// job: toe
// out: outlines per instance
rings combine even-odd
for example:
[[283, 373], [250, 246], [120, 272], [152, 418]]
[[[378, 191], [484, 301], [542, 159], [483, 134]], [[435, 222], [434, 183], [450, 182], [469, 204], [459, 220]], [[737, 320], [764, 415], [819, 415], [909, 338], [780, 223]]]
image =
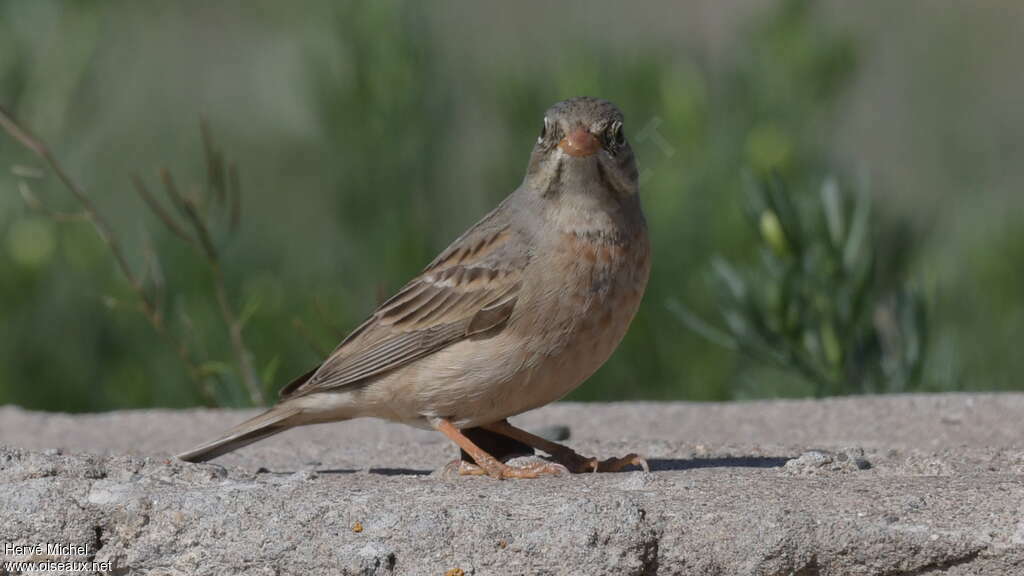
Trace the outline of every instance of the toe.
[[477, 465], [460, 459], [449, 461], [446, 465], [434, 472], [434, 476], [439, 476], [443, 478], [451, 478], [459, 476], [475, 476], [486, 475], [487, 473], [484, 469]]
[[620, 471], [630, 466], [635, 466], [640, 468], [645, 472], [650, 472], [649, 467], [645, 459], [636, 454], [630, 454], [620, 458], [610, 458], [601, 462], [598, 466], [599, 471], [613, 472]]
[[503, 478], [538, 478], [544, 476], [559, 476], [568, 472], [566, 468], [559, 464], [544, 461], [521, 467], [517, 466], [507, 466], [503, 473]]
[[488, 474], [484, 469], [477, 465], [466, 461], [459, 460], [457, 471], [459, 475], [465, 475], [478, 476]]

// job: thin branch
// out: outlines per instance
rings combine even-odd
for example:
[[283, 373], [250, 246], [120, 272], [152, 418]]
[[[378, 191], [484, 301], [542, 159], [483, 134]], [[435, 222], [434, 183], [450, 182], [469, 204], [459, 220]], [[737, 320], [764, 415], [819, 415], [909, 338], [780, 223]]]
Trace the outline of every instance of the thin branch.
[[165, 193], [170, 202], [181, 215], [187, 217], [187, 211], [185, 207], [186, 202], [185, 199], [178, 190], [169, 172], [165, 167], [159, 171], [159, 175], [163, 184]]
[[[226, 283], [218, 251], [209, 228], [194, 200], [182, 194], [169, 170], [163, 167], [159, 172], [165, 193], [171, 203], [183, 217], [194, 234], [185, 230], [171, 214], [167, 213], [138, 177], [132, 179], [139, 194], [153, 211], [173, 233], [195, 249], [207, 262], [210, 267], [219, 311], [228, 332], [233, 354], [237, 363], [242, 381], [253, 403], [259, 405], [264, 403], [262, 388], [253, 365], [252, 356], [245, 343], [242, 326], [227, 295]], [[200, 127], [211, 187], [224, 188], [223, 161], [214, 147], [207, 124], [202, 120]], [[229, 186], [232, 190], [232, 226], [237, 226], [239, 197], [237, 168], [232, 164], [228, 172]]]
[[208, 123], [204, 117], [200, 121], [200, 131], [207, 171], [207, 185], [212, 193], [217, 204], [222, 207], [225, 202], [225, 176], [223, 154], [215, 146]]
[[150, 209], [164, 224], [171, 232], [188, 243], [196, 242], [163, 207], [159, 202], [149, 191], [142, 180], [138, 175], [132, 175], [131, 179], [133, 186], [138, 194]]
[[0, 127], [23, 146], [44, 161], [66, 189], [71, 193], [82, 208], [81, 218], [89, 221], [110, 252], [120, 272], [138, 298], [141, 310], [156, 332], [176, 350], [189, 376], [194, 382], [208, 404], [215, 405], [215, 398], [206, 380], [202, 378], [198, 367], [192, 360], [185, 346], [176, 340], [173, 335], [165, 328], [161, 314], [154, 301], [146, 291], [142, 281], [129, 265], [122, 248], [106, 219], [99, 213], [91, 199], [78, 184], [70, 178], [45, 144], [16, 122], [13, 117], [4, 107], [0, 106]]
[[2, 106], [0, 106], [0, 125], [4, 130], [21, 144], [34, 153], [53, 167], [53, 161], [48, 150], [42, 142], [33, 137], [30, 133], [15, 122], [12, 115]]
[[208, 229], [200, 215], [193, 201], [181, 195], [170, 172], [164, 167], [160, 172], [160, 176], [168, 195], [177, 205], [191, 225], [197, 236], [201, 247], [207, 259], [212, 263], [218, 261], [218, 253]]
[[166, 285], [163, 271], [158, 255], [153, 247], [151, 237], [144, 232], [144, 240], [143, 249], [146, 265], [146, 274], [153, 289], [153, 301], [158, 312], [162, 316], [166, 299]]
[[[211, 378], [216, 378], [218, 382], [223, 383], [219, 374], [210, 374], [203, 366], [208, 358], [200, 335], [186, 309], [179, 303], [177, 310], [183, 331], [191, 337], [181, 341], [177, 351], [180, 358], [195, 358], [189, 361], [195, 376], [204, 384], [207, 393], [214, 397], [214, 387], [210, 384]], [[191, 351], [185, 341], [193, 342]]]
[[261, 387], [253, 366], [251, 355], [244, 341], [241, 326], [227, 296], [226, 284], [218, 253], [207, 226], [193, 202], [181, 195], [168, 169], [162, 169], [160, 175], [168, 195], [180, 208], [195, 232], [204, 255], [211, 269], [219, 310], [228, 331], [233, 353], [239, 368], [242, 380], [254, 404], [259, 405], [264, 403]]
[[219, 262], [211, 258], [210, 263], [213, 275], [217, 299], [222, 317], [228, 329], [233, 352], [239, 367], [242, 379], [252, 401], [256, 405], [262, 405], [264, 401], [263, 394], [252, 363], [252, 358], [244, 342], [241, 325], [234, 313], [227, 296], [223, 272]]
[[[107, 245], [117, 265], [134, 290], [140, 295], [144, 295], [144, 290], [137, 277], [131, 270], [120, 244], [116, 239], [109, 224], [97, 211], [90, 197], [68, 176], [43, 142], [34, 137], [30, 132], [16, 123], [12, 116], [4, 107], [0, 106], [0, 126], [20, 143], [41, 158], [50, 168], [66, 188], [71, 192], [83, 209], [86, 218], [90, 221], [100, 237]], [[144, 300], [144, 304], [148, 306], [148, 301]]]
[[23, 180], [18, 182], [18, 188], [24, 202], [29, 209], [43, 214], [58, 222], [88, 221], [88, 215], [84, 212], [63, 212], [51, 208], [41, 201], [31, 190], [27, 182]]

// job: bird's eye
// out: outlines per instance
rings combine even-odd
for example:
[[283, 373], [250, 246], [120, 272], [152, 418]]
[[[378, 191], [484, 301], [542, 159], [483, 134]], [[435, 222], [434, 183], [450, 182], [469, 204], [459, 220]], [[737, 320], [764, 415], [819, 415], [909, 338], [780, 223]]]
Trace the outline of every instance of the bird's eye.
[[543, 121], [541, 132], [538, 138], [538, 143], [542, 143], [545, 139], [550, 131], [550, 121], [546, 116]]
[[610, 124], [608, 131], [608, 142], [617, 147], [623, 145], [625, 141], [622, 122], [617, 120]]

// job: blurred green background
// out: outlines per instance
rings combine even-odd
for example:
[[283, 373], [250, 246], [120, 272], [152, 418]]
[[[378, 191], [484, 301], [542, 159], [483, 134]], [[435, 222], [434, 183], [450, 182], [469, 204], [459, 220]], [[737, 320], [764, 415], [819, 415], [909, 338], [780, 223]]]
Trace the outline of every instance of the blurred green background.
[[[195, 357], [221, 406], [247, 404], [205, 262], [164, 228], [133, 191], [128, 176], [138, 172], [156, 189], [158, 169], [168, 167], [186, 193], [206, 182], [198, 119], [207, 118], [220, 149], [238, 165], [242, 184], [241, 227], [235, 235], [212, 218], [230, 300], [244, 320], [244, 337], [266, 396], [308, 368], [445, 245], [518, 185], [546, 106], [581, 93], [609, 98], [626, 111], [626, 130], [641, 163], [643, 199], [653, 237], [654, 263], [651, 284], [632, 330], [609, 364], [570, 397], [579, 400], [658, 399], [720, 400], [876, 391], [1023, 390], [1024, 355], [1013, 352], [1024, 335], [1024, 110], [1024, 76], [1019, 74], [1024, 6], [1009, 0], [986, 2], [717, 1], [626, 3], [328, 2], [67, 2], [10, 0], [0, 2], [0, 103], [44, 140], [112, 222], [135, 270], [145, 269], [147, 245], [158, 255], [166, 282], [166, 327]], [[801, 203], [813, 207], [822, 184], [829, 177], [873, 201], [872, 241], [879, 260], [875, 283], [913, 286], [927, 309], [927, 351], [919, 376], [896, 387], [843, 384], [823, 390], [804, 374], [737, 354], [691, 332], [672, 310], [675, 301], [711, 324], [723, 325], [711, 264], [717, 256], [742, 266], [758, 262], [759, 237], [744, 212], [745, 187], [771, 174]], [[54, 210], [76, 211], [72, 198], [38, 159], [0, 132], [0, 401], [37, 409], [79, 411], [207, 403], [171, 347], [150, 327], [104, 246], [87, 222], [57, 222], [26, 205], [18, 191], [23, 185]]]

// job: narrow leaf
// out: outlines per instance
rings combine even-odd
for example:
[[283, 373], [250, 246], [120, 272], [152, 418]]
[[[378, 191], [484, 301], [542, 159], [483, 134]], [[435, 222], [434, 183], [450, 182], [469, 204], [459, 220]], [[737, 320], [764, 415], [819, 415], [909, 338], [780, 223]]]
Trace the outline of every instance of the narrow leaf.
[[740, 275], [727, 261], [717, 255], [712, 260], [712, 267], [716, 275], [727, 288], [735, 301], [742, 302], [746, 300], [747, 294], [746, 284]]
[[675, 299], [670, 297], [665, 304], [667, 309], [685, 326], [695, 333], [709, 341], [720, 346], [734, 351], [738, 349], [736, 341], [730, 336], [723, 331], [705, 321]]
[[838, 183], [834, 177], [829, 177], [823, 183], [820, 193], [825, 218], [832, 244], [837, 250], [843, 248], [844, 230], [844, 217], [842, 204], [842, 200]]
[[865, 256], [865, 252], [871, 248], [866, 244], [870, 230], [871, 202], [870, 192], [861, 191], [856, 194], [856, 202], [849, 233], [843, 251], [843, 266], [849, 273], [856, 270], [861, 259]]

